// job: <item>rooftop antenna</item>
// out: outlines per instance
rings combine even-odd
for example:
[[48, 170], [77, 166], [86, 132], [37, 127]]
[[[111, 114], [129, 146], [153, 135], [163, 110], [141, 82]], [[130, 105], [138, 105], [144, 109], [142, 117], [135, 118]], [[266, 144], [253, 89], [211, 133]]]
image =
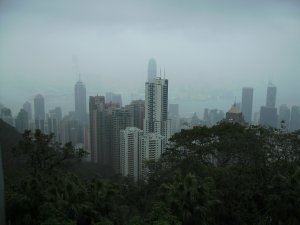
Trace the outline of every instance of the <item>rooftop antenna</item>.
[[165, 67], [164, 69], [164, 80], [165, 78]]
[[160, 79], [161, 77], [161, 67], [160, 69]]
[[236, 95], [235, 98], [234, 104], [236, 107]]

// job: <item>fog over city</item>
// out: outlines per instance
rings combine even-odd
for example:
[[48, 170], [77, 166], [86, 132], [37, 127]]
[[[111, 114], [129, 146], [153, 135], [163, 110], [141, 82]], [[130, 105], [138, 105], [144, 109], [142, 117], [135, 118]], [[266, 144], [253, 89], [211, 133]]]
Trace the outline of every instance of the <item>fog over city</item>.
[[258, 110], [260, 106], [265, 104], [268, 82], [271, 81], [277, 88], [277, 104], [300, 105], [300, 1], [282, 0], [197, 0], [183, 1], [175, 0], [129, 1], [113, 0], [105, 1], [53, 0], [49, 1], [35, 0], [1, 0], [0, 5], [0, 103], [11, 109], [15, 116], [25, 101], [33, 102], [34, 96], [39, 93], [44, 95], [46, 111], [56, 106], [61, 106], [64, 114], [74, 110], [74, 86], [80, 73], [87, 90], [87, 95], [104, 95], [109, 91], [122, 94], [123, 103], [127, 104], [134, 99], [143, 99], [149, 58], [155, 58], [158, 69], [169, 81], [169, 103], [178, 103], [181, 115], [190, 116], [195, 112], [203, 113], [204, 108], [217, 108], [227, 111], [235, 100], [240, 103], [242, 87], [254, 87], [254, 111]]

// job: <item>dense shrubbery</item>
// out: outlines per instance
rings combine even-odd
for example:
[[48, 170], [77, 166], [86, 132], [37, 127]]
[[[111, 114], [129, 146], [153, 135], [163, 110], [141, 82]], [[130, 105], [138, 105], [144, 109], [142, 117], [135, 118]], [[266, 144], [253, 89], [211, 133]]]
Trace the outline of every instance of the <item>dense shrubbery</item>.
[[146, 181], [133, 182], [130, 178], [116, 177], [109, 179], [103, 179], [85, 180], [65, 171], [62, 165], [66, 163], [73, 163], [83, 155], [83, 151], [76, 151], [72, 145], [66, 145], [63, 149], [51, 141], [51, 137], [38, 133], [34, 135], [25, 132], [23, 140], [19, 145], [18, 154], [27, 155], [28, 176], [10, 185], [7, 189], [7, 215], [12, 225], [58, 224], [137, 225], [141, 224], [152, 225], [221, 225], [259, 225], [300, 224], [300, 140], [297, 134], [288, 134], [273, 130], [269, 130], [258, 127], [245, 127], [235, 124], [222, 123], [211, 128], [203, 127], [196, 127], [190, 130], [185, 130], [173, 136], [170, 146], [159, 162], [150, 163], [150, 175]]

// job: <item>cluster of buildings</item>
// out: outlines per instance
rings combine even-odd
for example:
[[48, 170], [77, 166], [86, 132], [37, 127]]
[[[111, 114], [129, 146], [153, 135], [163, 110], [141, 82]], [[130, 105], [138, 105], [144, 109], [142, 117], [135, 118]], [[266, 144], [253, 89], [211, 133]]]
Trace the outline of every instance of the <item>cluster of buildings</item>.
[[148, 78], [145, 84], [145, 100], [133, 100], [130, 104], [122, 106], [122, 95], [110, 92], [103, 95], [89, 96], [87, 103], [86, 87], [80, 79], [76, 82], [74, 90], [75, 106], [75, 111], [63, 116], [61, 108], [57, 107], [45, 113], [45, 98], [39, 94], [34, 97], [33, 104], [33, 110], [29, 101], [24, 103], [17, 116], [13, 118], [11, 110], [0, 104], [0, 118], [20, 131], [40, 129], [44, 133], [54, 133], [56, 141], [64, 144], [71, 141], [78, 148], [82, 148], [90, 153], [86, 160], [108, 166], [117, 174], [132, 177], [136, 180], [146, 177], [148, 173], [146, 163], [157, 160], [165, 150], [169, 139], [173, 134], [183, 129], [187, 129], [201, 125], [212, 126], [221, 121], [236, 122], [244, 124], [258, 124], [264, 126], [283, 129], [288, 132], [300, 129], [300, 110], [298, 106], [294, 106], [290, 109], [287, 105], [281, 105], [277, 111], [276, 100], [277, 88], [270, 83], [267, 90], [266, 104], [252, 116], [253, 106], [253, 88], [246, 87], [242, 89], [241, 103], [234, 103], [228, 112], [216, 109], [205, 109], [203, 119], [199, 119], [196, 113], [189, 119], [179, 118], [179, 104], [168, 104], [168, 80], [157, 76], [157, 68], [155, 60], [151, 59], [148, 65]]

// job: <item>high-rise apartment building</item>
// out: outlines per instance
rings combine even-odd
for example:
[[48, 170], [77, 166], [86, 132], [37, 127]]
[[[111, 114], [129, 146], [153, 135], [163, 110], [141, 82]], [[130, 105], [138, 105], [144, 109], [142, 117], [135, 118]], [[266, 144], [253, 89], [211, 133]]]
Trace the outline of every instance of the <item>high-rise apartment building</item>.
[[244, 119], [247, 123], [251, 123], [252, 119], [252, 114], [253, 96], [253, 88], [246, 87], [242, 89], [242, 98], [241, 111], [243, 115]]
[[39, 94], [35, 96], [34, 101], [34, 113], [35, 125], [35, 129], [39, 129], [43, 132], [45, 131], [44, 127], [45, 123], [45, 108], [44, 97], [40, 94]]
[[140, 144], [140, 140], [142, 136], [142, 130], [139, 129], [135, 127], [128, 127], [125, 129], [120, 131], [120, 173], [124, 176], [128, 176], [133, 177], [135, 181], [136, 180], [140, 177], [139, 172], [139, 166], [142, 166], [138, 163], [140, 162], [139, 158], [141, 157]]
[[131, 118], [131, 126], [134, 127], [138, 128], [141, 130], [143, 130], [143, 123], [145, 115], [145, 101], [143, 100], [135, 100], [130, 103], [130, 104], [125, 106], [129, 113]]
[[104, 146], [104, 138], [102, 134], [103, 134], [105, 130], [104, 117], [105, 98], [104, 96], [90, 96], [89, 99], [89, 108], [90, 130], [90, 135], [91, 157], [91, 161], [95, 163], [105, 163]]
[[166, 79], [157, 78], [152, 81], [146, 82], [145, 89], [145, 109], [144, 130], [145, 134], [152, 133], [156, 133], [168, 138], [166, 139], [170, 138], [170, 122], [168, 119], [168, 80]]
[[152, 81], [156, 79], [157, 73], [157, 67], [155, 59], [154, 60], [153, 58], [149, 60], [148, 65], [148, 81]]
[[117, 108], [112, 111], [112, 153], [111, 151], [112, 169], [113, 167], [115, 173], [120, 173], [120, 131], [126, 129], [126, 128], [131, 126], [131, 117], [129, 111], [124, 108]]
[[[54, 134], [54, 139], [59, 142], [61, 141], [61, 127], [62, 115], [62, 111], [60, 107], [56, 107], [55, 109], [49, 111], [49, 112], [47, 115], [47, 130], [49, 134], [52, 133]], [[76, 144], [78, 143], [74, 143], [72, 144]]]
[[81, 80], [80, 80], [76, 82], [74, 91], [75, 97], [75, 111], [76, 119], [82, 124], [86, 124], [87, 120], [87, 116], [86, 101], [86, 88], [84, 84]]

